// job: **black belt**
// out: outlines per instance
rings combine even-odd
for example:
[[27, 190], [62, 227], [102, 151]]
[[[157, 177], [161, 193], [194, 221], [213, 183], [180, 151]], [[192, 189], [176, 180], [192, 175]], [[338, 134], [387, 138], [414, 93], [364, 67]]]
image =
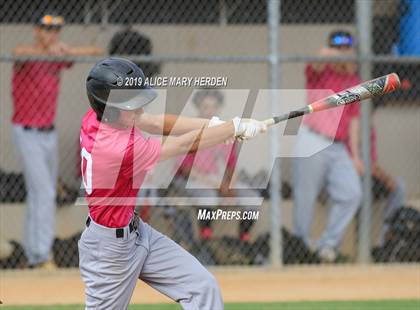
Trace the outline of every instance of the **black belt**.
[[41, 132], [50, 132], [54, 130], [55, 128], [55, 126], [53, 125], [42, 127], [38, 127], [26, 126], [27, 125], [23, 126], [23, 129], [27, 131], [31, 130], [35, 130]]
[[[139, 218], [137, 213], [134, 213], [134, 215], [132, 219], [129, 224], [129, 233], [131, 234], [133, 231], [137, 231], [139, 224]], [[115, 228], [116, 238], [123, 238], [124, 236], [124, 229], [122, 228]], [[91, 219], [89, 215], [86, 221], [86, 226], [89, 227], [92, 220]]]

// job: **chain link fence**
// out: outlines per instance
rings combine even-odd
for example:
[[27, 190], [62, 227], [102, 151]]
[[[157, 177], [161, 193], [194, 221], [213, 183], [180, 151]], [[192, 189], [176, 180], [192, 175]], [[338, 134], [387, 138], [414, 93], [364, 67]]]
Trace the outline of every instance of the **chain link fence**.
[[[394, 93], [368, 103], [368, 110], [357, 105], [288, 122], [272, 130], [271, 137], [245, 143], [237, 143], [169, 161], [152, 175], [139, 195], [138, 210], [142, 218], [186, 248], [206, 265], [260, 265], [337, 263], [369, 260], [373, 262], [420, 262], [420, 202], [420, 106], [420, 45], [419, 4], [416, 0], [358, 1], [348, 0], [296, 1], [234, 0], [188, 1], [52, 1], [4, 0], [0, 12], [0, 151], [0, 268], [24, 268], [49, 259], [61, 268], [78, 266], [77, 244], [88, 210], [82, 198], [80, 163], [79, 132], [82, 118], [88, 107], [85, 86], [86, 74], [94, 62], [108, 55], [125, 56], [138, 63], [148, 77], [225, 77], [228, 86], [204, 91], [190, 86], [163, 88], [165, 105], [160, 107], [160, 112], [206, 117], [215, 112], [226, 120], [238, 115], [268, 118], [274, 110], [288, 112], [292, 100], [299, 108], [324, 93], [309, 89], [327, 89], [335, 92], [367, 79], [393, 72], [399, 73], [402, 88]], [[199, 212], [219, 210], [247, 211], [251, 218], [230, 220], [197, 219]], [[298, 144], [309, 145], [316, 140], [327, 141], [330, 147], [307, 159], [292, 157], [293, 150]], [[277, 36], [268, 26], [278, 5], [279, 20]], [[359, 40], [364, 32], [363, 23], [370, 25], [369, 42]], [[280, 172], [279, 179], [269, 181], [273, 169]], [[372, 175], [368, 182], [361, 182], [367, 171]], [[272, 87], [281, 89], [273, 94], [264, 90]], [[370, 53], [360, 53], [361, 46], [368, 46]], [[367, 18], [359, 12], [367, 9], [372, 13]], [[367, 248], [369, 257], [361, 257], [360, 252]], [[333, 134], [328, 126], [335, 119]], [[274, 36], [278, 44], [270, 47]], [[230, 171], [235, 174], [234, 181], [229, 178]], [[270, 160], [277, 157], [276, 165]]]

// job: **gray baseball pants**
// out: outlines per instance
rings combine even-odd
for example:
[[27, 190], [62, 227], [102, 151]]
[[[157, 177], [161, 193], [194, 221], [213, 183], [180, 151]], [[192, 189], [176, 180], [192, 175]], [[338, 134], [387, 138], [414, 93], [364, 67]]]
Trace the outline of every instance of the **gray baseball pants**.
[[13, 138], [23, 167], [23, 171], [27, 193], [26, 203], [27, 207], [25, 216], [23, 244], [24, 250], [30, 264], [38, 264], [46, 261], [50, 259], [50, 253], [54, 238], [55, 226], [56, 190], [58, 167], [58, 141], [56, 129], [45, 133], [34, 129], [26, 130], [21, 125], [13, 125]]
[[221, 293], [214, 276], [195, 258], [180, 246], [144, 222], [140, 221], [138, 231], [130, 233], [128, 226], [124, 228], [124, 238], [116, 238], [115, 229], [108, 228], [91, 221], [89, 226], [84, 231], [79, 242], [79, 261], [81, 275], [85, 283], [86, 303], [86, 309], [97, 309], [118, 310], [127, 309], [129, 303], [138, 278], [175, 301], [180, 303], [183, 309], [201, 309], [218, 310], [224, 308]]

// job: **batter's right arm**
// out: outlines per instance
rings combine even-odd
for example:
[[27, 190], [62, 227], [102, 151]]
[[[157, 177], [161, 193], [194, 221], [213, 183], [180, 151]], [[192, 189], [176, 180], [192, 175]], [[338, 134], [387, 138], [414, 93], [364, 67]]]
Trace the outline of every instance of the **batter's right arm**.
[[197, 151], [199, 148], [202, 149], [214, 146], [234, 136], [235, 132], [235, 127], [233, 122], [230, 122], [217, 126], [209, 128], [205, 127], [201, 129], [195, 130], [180, 136], [168, 136], [164, 141], [162, 147], [161, 155], [160, 159], [163, 160], [176, 156], [185, 154]]
[[224, 123], [223, 124], [211, 127], [202, 127], [201, 129], [195, 130], [180, 136], [170, 136], [165, 139], [162, 146], [161, 156], [160, 159], [163, 160], [176, 156], [198, 151], [200, 149], [208, 148], [220, 144], [229, 139], [238, 136], [243, 136], [248, 139], [254, 137], [259, 134], [266, 131], [266, 127], [263, 122], [254, 121], [252, 122], [242, 122], [240, 118], [236, 117], [232, 121]]
[[142, 113], [136, 121], [136, 127], [142, 130], [152, 134], [157, 134], [166, 136], [171, 135], [181, 135], [187, 133], [191, 131], [200, 129], [206, 127], [208, 127], [209, 121], [208, 119], [198, 118], [192, 118], [169, 114], [153, 115], [155, 114]]

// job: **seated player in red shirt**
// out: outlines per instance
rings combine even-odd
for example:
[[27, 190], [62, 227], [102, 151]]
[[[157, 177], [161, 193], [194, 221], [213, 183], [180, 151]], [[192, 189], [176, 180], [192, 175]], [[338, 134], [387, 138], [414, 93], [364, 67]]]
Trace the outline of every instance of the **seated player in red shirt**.
[[[145, 176], [159, 161], [200, 149], [212, 147], [234, 137], [249, 139], [266, 130], [264, 123], [253, 120], [244, 121], [239, 118], [209, 128], [209, 119], [189, 118], [170, 115], [152, 115], [144, 112], [143, 107], [153, 101], [157, 95], [155, 91], [140, 83], [133, 87], [125, 87], [124, 81], [132, 79], [144, 81], [144, 75], [141, 69], [131, 61], [119, 58], [108, 58], [97, 63], [89, 73], [86, 83], [89, 101], [92, 108], [86, 114], [83, 119], [80, 138], [82, 162], [82, 172], [89, 212], [85, 230], [79, 242], [80, 271], [86, 287], [86, 309], [126, 309], [138, 279], [142, 280], [157, 290], [181, 304], [184, 309], [223, 309], [223, 303], [219, 288], [215, 279], [194, 257], [177, 244], [142, 221], [134, 212], [137, 195]], [[143, 131], [168, 136], [162, 141], [158, 138], [145, 138]]]

